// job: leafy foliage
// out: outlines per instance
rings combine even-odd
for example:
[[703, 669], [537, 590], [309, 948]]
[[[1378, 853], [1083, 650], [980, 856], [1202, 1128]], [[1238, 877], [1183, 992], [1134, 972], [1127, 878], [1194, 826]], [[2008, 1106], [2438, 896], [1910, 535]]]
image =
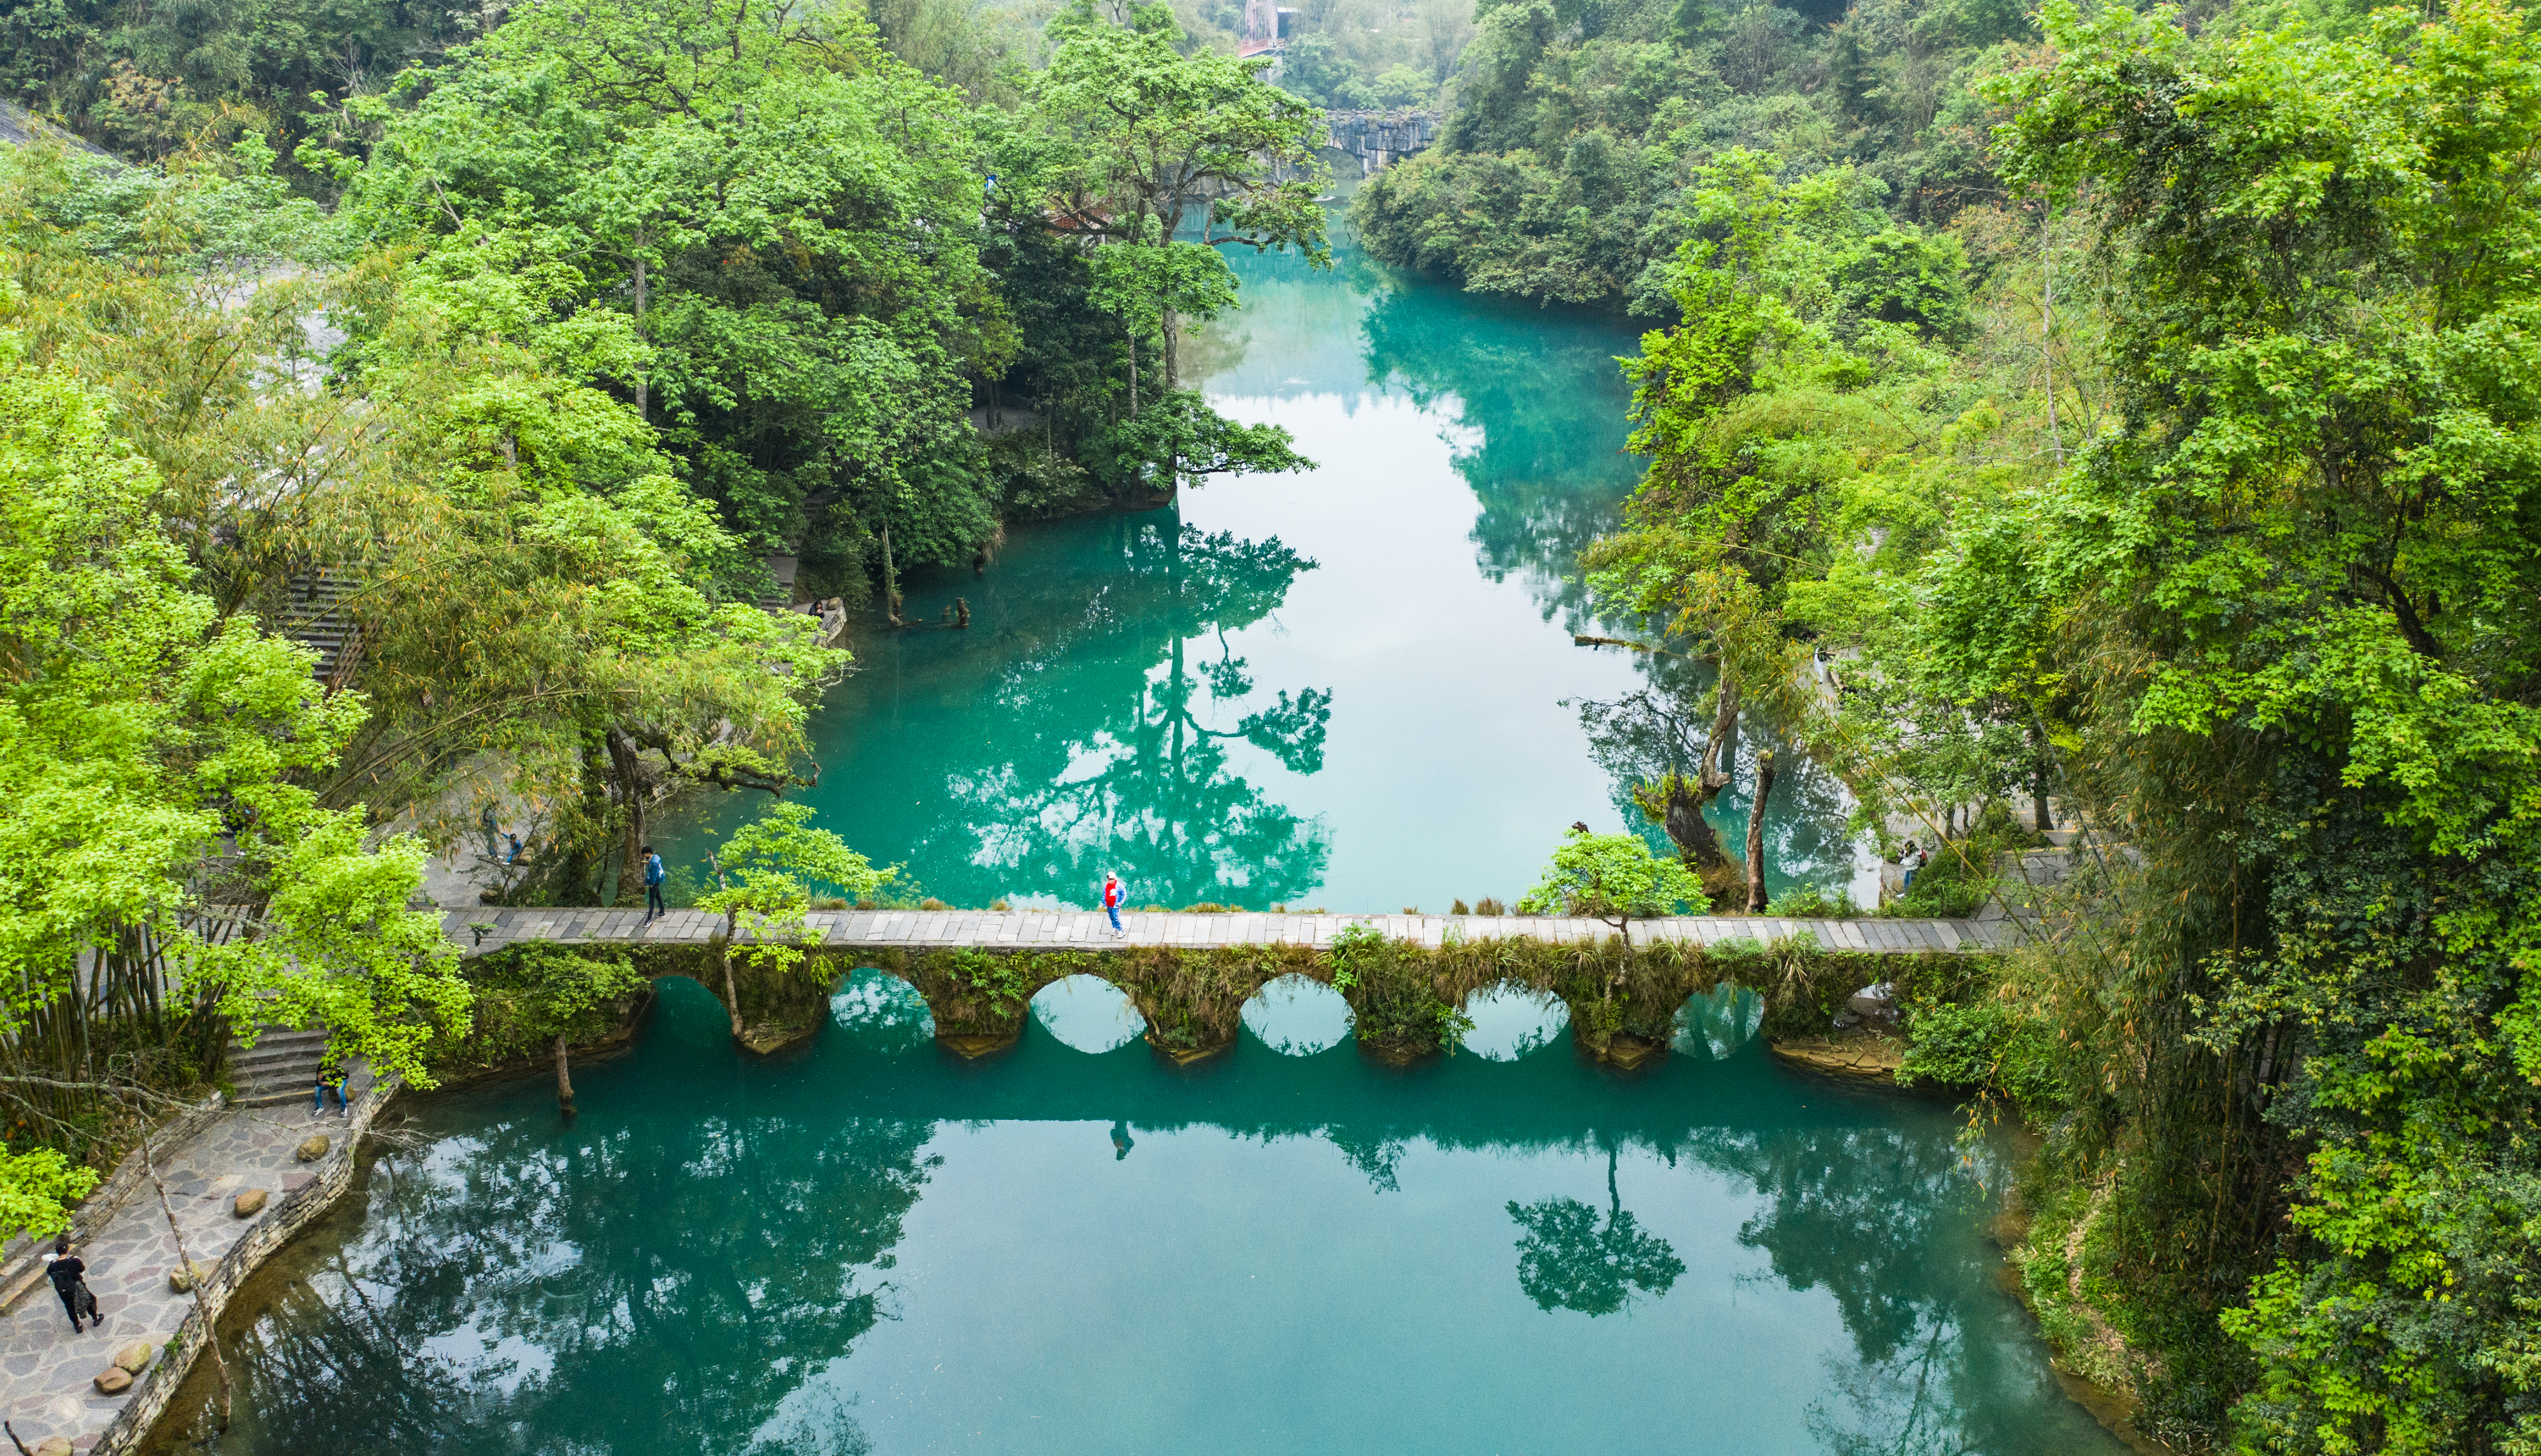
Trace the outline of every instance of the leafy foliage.
[[1518, 902], [1519, 914], [1567, 913], [1607, 920], [1621, 931], [1630, 917], [1673, 914], [1684, 903], [1708, 904], [1698, 879], [1679, 863], [1654, 856], [1643, 838], [1631, 834], [1599, 835], [1573, 829], [1556, 850], [1540, 883]]
[[[1373, 177], [1353, 200], [1352, 219], [1379, 256], [1453, 278], [1474, 289], [1665, 316], [1672, 309], [1670, 266], [1683, 246], [1722, 236], [1701, 199], [1706, 174], [1745, 152], [1781, 158], [1786, 181], [1805, 185], [1827, 173], [1907, 224], [1935, 224], [1996, 192], [1984, 141], [1993, 113], [1969, 82], [2008, 65], [2032, 28], [2015, 7], [1983, 3], [1939, 9], [1882, 0], [1851, 7], [1713, 6], [1653, 0], [1589, 5], [1563, 0], [1495, 0], [1477, 9], [1478, 34], [1463, 59], [1454, 108], [1438, 146]], [[1893, 322], [1947, 297], [1958, 278], [1912, 226], [1890, 233], [1828, 282]]]

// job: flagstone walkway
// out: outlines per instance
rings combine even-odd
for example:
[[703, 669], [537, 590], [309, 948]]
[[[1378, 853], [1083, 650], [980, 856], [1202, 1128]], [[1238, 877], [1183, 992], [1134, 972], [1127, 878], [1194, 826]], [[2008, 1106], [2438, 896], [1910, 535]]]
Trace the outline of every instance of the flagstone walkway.
[[[158, 1196], [144, 1179], [114, 1212], [104, 1230], [79, 1249], [104, 1324], [76, 1336], [48, 1280], [39, 1277], [0, 1318], [0, 1413], [31, 1449], [49, 1437], [65, 1438], [84, 1453], [142, 1384], [113, 1397], [99, 1393], [92, 1378], [111, 1366], [116, 1351], [139, 1340], [162, 1347], [191, 1308], [190, 1296], [171, 1291], [168, 1274], [180, 1265], [176, 1245]], [[291, 1191], [313, 1180], [316, 1165], [297, 1162], [294, 1149], [313, 1131], [341, 1144], [345, 1121], [333, 1113], [315, 1120], [305, 1102], [271, 1107], [231, 1109], [190, 1140], [155, 1155], [189, 1255], [209, 1270]], [[266, 1210], [244, 1220], [231, 1214], [232, 1197], [247, 1188], [264, 1188], [270, 1195]], [[347, 1080], [346, 1094], [356, 1100], [372, 1083], [364, 1069]]]
[[[1106, 949], [1125, 945], [1216, 947], [1256, 944], [1329, 945], [1343, 928], [1361, 924], [1390, 937], [1437, 947], [1453, 936], [1468, 941], [1519, 937], [1565, 943], [1604, 940], [1616, 932], [1603, 921], [1573, 917], [1391, 914], [1123, 912], [1125, 936], [1116, 940], [1103, 913], [1088, 911], [983, 911], [948, 910], [814, 911], [806, 918], [820, 944], [832, 948]], [[1807, 933], [1829, 950], [1896, 953], [1988, 951], [2017, 942], [2024, 932], [2005, 919], [1799, 919], [1768, 916], [1671, 916], [1631, 922], [1631, 939], [1642, 946], [1661, 940], [1709, 945], [1742, 939], [1769, 943]], [[720, 914], [684, 909], [648, 922], [638, 909], [502, 908], [445, 910], [444, 932], [470, 953], [486, 953], [520, 941], [631, 945], [704, 945], [722, 929]]]

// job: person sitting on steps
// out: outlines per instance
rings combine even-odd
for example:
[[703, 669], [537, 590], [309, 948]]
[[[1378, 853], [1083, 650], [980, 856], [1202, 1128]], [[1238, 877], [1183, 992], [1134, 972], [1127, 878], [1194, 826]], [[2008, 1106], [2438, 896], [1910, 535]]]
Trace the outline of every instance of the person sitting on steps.
[[313, 1118], [324, 1116], [326, 1098], [331, 1093], [339, 1113], [349, 1120], [349, 1111], [343, 1095], [344, 1073], [330, 1061], [322, 1061], [317, 1071], [313, 1094]]

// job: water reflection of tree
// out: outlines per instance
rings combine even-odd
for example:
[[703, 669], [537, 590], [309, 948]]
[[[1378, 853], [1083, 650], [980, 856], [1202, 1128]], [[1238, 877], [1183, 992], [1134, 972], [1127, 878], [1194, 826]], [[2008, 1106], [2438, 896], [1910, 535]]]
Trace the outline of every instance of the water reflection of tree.
[[1611, 323], [1413, 285], [1378, 287], [1362, 324], [1370, 380], [1397, 383], [1422, 407], [1443, 411], [1452, 400], [1466, 437], [1455, 463], [1482, 506], [1472, 534], [1484, 573], [1496, 581], [1518, 576], [1537, 599], [1545, 617], [1580, 631], [1593, 616], [1579, 565], [1580, 552], [1596, 538], [1616, 528], [1623, 502], [1640, 473], [1638, 461], [1624, 453], [1630, 393], [1614, 357], [1634, 347], [1630, 334]]
[[[550, 1118], [526, 1117], [444, 1142], [420, 1163], [374, 1175], [375, 1198], [361, 1236], [244, 1330], [258, 1449], [284, 1456], [363, 1450], [431, 1453], [501, 1449], [533, 1452], [851, 1451], [863, 1444], [851, 1425], [754, 1442], [753, 1433], [804, 1424], [779, 1419], [788, 1394], [876, 1323], [884, 1272], [933, 1162], [923, 1151], [932, 1124], [879, 1119], [646, 1119], [639, 1133], [598, 1128], [559, 1143]], [[521, 1447], [518, 1432], [546, 1433]]]
[[1669, 1242], [1640, 1230], [1634, 1214], [1622, 1208], [1617, 1176], [1618, 1147], [1608, 1145], [1610, 1205], [1602, 1219], [1594, 1207], [1566, 1197], [1549, 1198], [1524, 1206], [1511, 1200], [1506, 1209], [1524, 1231], [1517, 1244], [1520, 1286], [1542, 1311], [1563, 1308], [1594, 1316], [1620, 1312], [1638, 1294], [1663, 1296], [1686, 1269]]
[[[945, 737], [894, 745], [921, 783], [939, 778], [944, 790], [908, 848], [931, 894], [979, 905], [1003, 894], [1043, 895], [1081, 903], [1104, 869], [1119, 870], [1139, 902], [1268, 904], [1304, 893], [1321, 881], [1330, 850], [1325, 829], [1271, 800], [1230, 766], [1227, 745], [1245, 740], [1301, 774], [1319, 771], [1333, 702], [1329, 691], [1303, 686], [1262, 701], [1245, 660], [1232, 652], [1226, 634], [1272, 614], [1297, 576], [1315, 565], [1280, 543], [1202, 534], [1162, 511], [1129, 522], [1079, 569], [1036, 587], [1000, 581], [1000, 592], [1038, 591], [1052, 600], [1007, 602], [1002, 619], [1038, 625], [1002, 635], [976, 709], [949, 717]], [[1213, 726], [1209, 709], [1234, 702], [1250, 706], [1228, 727]]]
[[1697, 1138], [1696, 1157], [1750, 1183], [1766, 1202], [1740, 1229], [1739, 1241], [1767, 1253], [1773, 1274], [1793, 1290], [1821, 1289], [1835, 1300], [1852, 1342], [1853, 1358], [1830, 1357], [1829, 1392], [1809, 1410], [1809, 1428], [1830, 1450], [1845, 1454], [2008, 1452], [2036, 1448], [2035, 1408], [2003, 1396], [2019, 1391], [2062, 1405], [2032, 1333], [1993, 1282], [1999, 1256], [1977, 1229], [1989, 1187], [2002, 1172], [1991, 1156], [1972, 1169], [1964, 1149], [1946, 1138], [1886, 1128], [1834, 1128], [1803, 1132]]
[[[1806, 755], [1793, 753], [1749, 717], [1738, 731], [1731, 780], [1704, 811], [1726, 853], [1741, 858], [1752, 798], [1754, 754], [1761, 749], [1775, 749], [1779, 769], [1767, 809], [1766, 857], [1769, 890], [1776, 893], [1804, 883], [1832, 889], [1849, 885], [1853, 878], [1854, 837], [1849, 825], [1852, 802], [1840, 779]], [[1633, 785], [1652, 782], [1669, 773], [1691, 775], [1699, 764], [1711, 726], [1712, 669], [1672, 657], [1644, 658], [1647, 687], [1615, 699], [1574, 701], [1594, 762], [1614, 778], [1616, 807], [1628, 824], [1640, 828], [1656, 852], [1671, 853], [1675, 847], [1658, 825], [1648, 823], [1632, 796]]]

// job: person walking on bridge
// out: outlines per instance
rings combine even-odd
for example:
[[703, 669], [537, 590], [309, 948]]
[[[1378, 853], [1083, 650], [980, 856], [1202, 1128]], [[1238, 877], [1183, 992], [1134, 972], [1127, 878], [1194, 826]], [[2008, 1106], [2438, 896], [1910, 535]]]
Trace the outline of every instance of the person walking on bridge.
[[1102, 892], [1102, 905], [1109, 916], [1115, 938], [1125, 938], [1125, 932], [1123, 928], [1120, 911], [1125, 896], [1123, 885], [1115, 873], [1107, 871]]
[[646, 894], [645, 924], [655, 917], [667, 914], [663, 887], [667, 877], [663, 861], [650, 844], [642, 845], [643, 863], [642, 871]]

